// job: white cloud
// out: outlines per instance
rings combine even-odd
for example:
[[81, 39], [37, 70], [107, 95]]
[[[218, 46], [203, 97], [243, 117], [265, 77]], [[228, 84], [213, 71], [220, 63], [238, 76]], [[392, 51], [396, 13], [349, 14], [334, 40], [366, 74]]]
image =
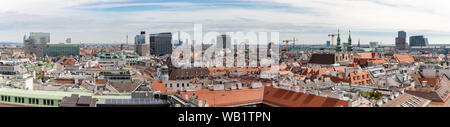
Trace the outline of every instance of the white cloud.
[[[72, 37], [74, 42], [97, 42], [117, 42], [124, 41], [125, 33], [130, 32], [130, 36], [141, 30], [152, 32], [159, 32], [183, 30], [188, 31], [192, 29], [194, 23], [203, 23], [205, 30], [224, 31], [269, 31], [290, 32], [285, 37], [298, 36], [302, 41], [315, 42], [323, 42], [328, 39], [325, 34], [335, 31], [338, 27], [346, 31], [351, 28], [355, 37], [364, 40], [380, 41], [392, 43], [396, 30], [404, 30], [416, 34], [450, 34], [450, 9], [445, 5], [449, 5], [450, 1], [434, 0], [308, 0], [246, 0], [252, 2], [258, 2], [261, 6], [270, 5], [283, 5], [288, 7], [282, 8], [247, 8], [227, 6], [215, 8], [209, 5], [184, 2], [140, 3], [129, 3], [124, 0], [16, 0], [12, 1], [0, 1], [0, 41], [21, 41], [22, 34], [33, 31], [43, 31], [52, 32], [52, 42], [64, 41], [64, 37]], [[132, 7], [135, 6], [155, 6], [172, 7], [168, 9], [140, 11], [109, 12], [88, 10], [94, 8]], [[374, 32], [392, 32], [392, 35], [369, 35], [357, 34], [358, 31], [367, 33]], [[444, 37], [430, 37], [430, 41], [447, 41]], [[199, 6], [202, 9], [194, 9]]]

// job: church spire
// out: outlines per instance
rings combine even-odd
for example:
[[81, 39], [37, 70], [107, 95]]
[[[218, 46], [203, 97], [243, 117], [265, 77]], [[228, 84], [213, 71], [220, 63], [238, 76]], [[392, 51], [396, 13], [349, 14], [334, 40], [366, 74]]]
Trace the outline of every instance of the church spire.
[[341, 41], [340, 37], [340, 33], [338, 28], [338, 34], [337, 41], [337, 45], [340, 45], [340, 39]]
[[348, 40], [347, 51], [349, 52], [353, 51], [352, 48], [352, 41], [351, 36], [351, 32], [349, 29], [349, 36]]
[[351, 45], [352, 44], [351, 41], [352, 41], [351, 36], [351, 31], [349, 29], [349, 33], [348, 44]]
[[338, 34], [337, 41], [336, 52], [341, 52], [342, 50], [342, 48], [340, 42], [341, 41], [340, 36], [340, 32], [338, 28]]

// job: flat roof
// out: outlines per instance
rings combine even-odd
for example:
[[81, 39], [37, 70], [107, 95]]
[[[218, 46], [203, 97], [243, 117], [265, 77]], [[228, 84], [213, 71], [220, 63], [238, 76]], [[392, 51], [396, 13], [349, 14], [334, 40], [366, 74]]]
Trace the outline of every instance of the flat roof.
[[82, 92], [72, 92], [58, 91], [54, 91], [34, 90], [19, 89], [11, 88], [0, 88], [0, 95], [14, 96], [21, 97], [44, 98], [42, 99], [61, 99], [64, 97], [69, 97], [73, 94], [77, 94], [81, 96], [92, 96], [92, 98], [103, 99], [130, 99], [132, 95], [128, 94], [108, 95], [102, 95], [104, 96], [96, 95], [92, 94], [94, 93]]

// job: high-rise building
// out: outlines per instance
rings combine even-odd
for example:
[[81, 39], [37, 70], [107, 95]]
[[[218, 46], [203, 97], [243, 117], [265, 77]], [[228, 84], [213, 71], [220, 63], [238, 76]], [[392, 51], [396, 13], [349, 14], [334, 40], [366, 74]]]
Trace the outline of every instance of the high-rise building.
[[153, 34], [150, 34], [150, 53], [153, 55], [160, 56], [165, 55], [172, 54], [172, 34], [169, 32], [165, 33]]
[[395, 41], [395, 45], [397, 50], [403, 50], [407, 49], [406, 36], [406, 32], [404, 31], [399, 31], [398, 33], [398, 37], [396, 37]]
[[135, 40], [135, 45], [141, 44], [145, 44], [145, 31], [141, 31], [140, 34], [141, 35], [136, 35]]
[[221, 48], [225, 50], [227, 49], [231, 49], [232, 48], [231, 45], [232, 47], [231, 42], [231, 37], [228, 35], [224, 35], [226, 34], [217, 36], [217, 40], [216, 44], [217, 48], [221, 49], [219, 48]]
[[31, 55], [35, 54], [37, 58], [38, 57], [43, 57], [43, 49], [49, 42], [50, 44], [50, 33], [38, 32], [31, 32], [28, 38], [25, 36], [24, 35], [24, 40], [25, 54], [27, 55]]
[[358, 45], [357, 46], [359, 50], [361, 47], [360, 42], [360, 38], [358, 41]]
[[411, 36], [409, 41], [410, 41], [409, 45], [410, 47], [415, 46], [426, 46], [430, 45], [428, 44], [428, 40], [426, 37], [425, 39], [423, 35], [419, 35], [417, 36]]
[[145, 36], [145, 31], [141, 31], [140, 34], [141, 35], [136, 35], [135, 38], [135, 50], [136, 54], [140, 55], [141, 56], [147, 56], [149, 53], [149, 45], [145, 44], [146, 43]]
[[331, 46], [331, 42], [330, 41], [326, 41], [326, 46], [329, 47]]

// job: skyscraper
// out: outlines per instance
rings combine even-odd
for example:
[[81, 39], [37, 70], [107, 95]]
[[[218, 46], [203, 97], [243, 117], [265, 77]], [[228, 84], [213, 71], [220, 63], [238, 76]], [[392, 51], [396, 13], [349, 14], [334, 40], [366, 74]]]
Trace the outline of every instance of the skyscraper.
[[38, 32], [31, 32], [28, 38], [25, 35], [24, 38], [25, 54], [28, 55], [30, 55], [35, 54], [37, 58], [38, 57], [43, 57], [43, 49], [49, 42], [50, 44], [50, 33]]
[[151, 34], [150, 35], [150, 53], [153, 55], [160, 56], [164, 55], [168, 55], [172, 54], [172, 33], [168, 32], [167, 33]]
[[406, 32], [404, 31], [399, 31], [398, 33], [398, 37], [396, 37], [395, 41], [395, 45], [397, 50], [403, 50], [407, 49], [406, 36]]
[[217, 48], [228, 49], [226, 48], [230, 49], [232, 48], [231, 45], [231, 39], [229, 35], [224, 35], [226, 34], [217, 36], [217, 40], [216, 44]]
[[359, 50], [361, 48], [360, 43], [360, 38], [358, 41], [358, 45], [357, 46]]
[[428, 46], [428, 40], [426, 37], [425, 39], [423, 35], [419, 35], [417, 36], [411, 36], [410, 39], [410, 43], [409, 45], [410, 47], [415, 46]]
[[138, 55], [143, 56], [144, 56], [148, 55], [149, 51], [149, 45], [146, 45], [145, 38], [145, 31], [141, 31], [140, 35], [136, 35], [135, 40], [135, 51]]

